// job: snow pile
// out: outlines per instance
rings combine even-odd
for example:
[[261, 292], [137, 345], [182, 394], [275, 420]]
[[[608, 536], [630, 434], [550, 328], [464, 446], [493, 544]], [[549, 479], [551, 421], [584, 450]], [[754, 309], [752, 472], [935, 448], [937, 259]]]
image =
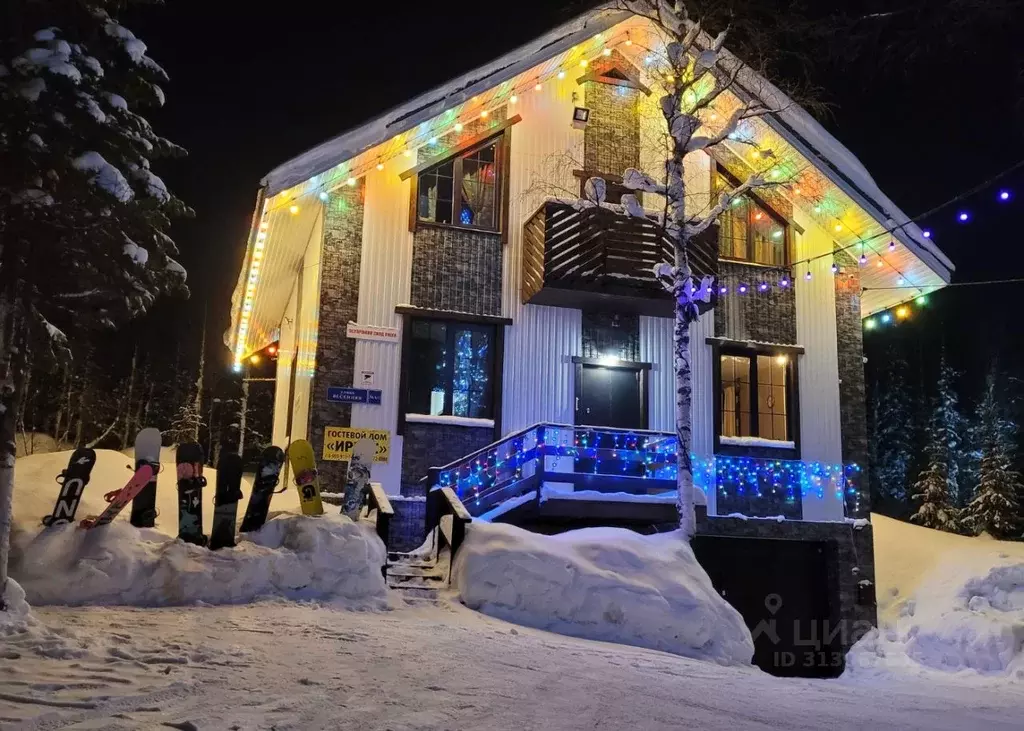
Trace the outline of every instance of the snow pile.
[[123, 521], [88, 531], [67, 524], [45, 529], [20, 548], [20, 557], [12, 569], [33, 604], [166, 606], [196, 603], [221, 604], [243, 603], [270, 596], [290, 598], [328, 600], [352, 608], [376, 608], [384, 606], [386, 590], [380, 569], [385, 561], [384, 545], [369, 526], [358, 524], [341, 515], [319, 517], [281, 516], [267, 523], [262, 530], [243, 538], [236, 548], [215, 552], [166, 537], [154, 530], [138, 529]]
[[0, 637], [8, 636], [22, 632], [31, 624], [35, 622], [26, 599], [26, 593], [19, 584], [9, 577], [3, 595], [3, 602], [6, 607], [5, 611], [0, 612]]
[[879, 587], [879, 629], [871, 631], [849, 651], [848, 674], [886, 676], [897, 672], [924, 676], [953, 673], [963, 677], [1024, 679], [1024, 550], [1023, 544], [959, 536], [873, 516]]
[[551, 536], [537, 535], [513, 526], [473, 522], [468, 528], [467, 537], [454, 562], [453, 581], [463, 602], [471, 608], [508, 621], [573, 636], [639, 646], [724, 664], [749, 664], [753, 654], [753, 642], [740, 614], [718, 595], [686, 542], [676, 533], [644, 536], [618, 528], [590, 528]]
[[92, 173], [90, 179], [92, 183], [123, 203], [130, 201], [135, 195], [124, 176], [118, 168], [108, 162], [98, 152], [90, 151], [79, 156], [72, 161], [72, 165], [75, 169], [87, 173]]

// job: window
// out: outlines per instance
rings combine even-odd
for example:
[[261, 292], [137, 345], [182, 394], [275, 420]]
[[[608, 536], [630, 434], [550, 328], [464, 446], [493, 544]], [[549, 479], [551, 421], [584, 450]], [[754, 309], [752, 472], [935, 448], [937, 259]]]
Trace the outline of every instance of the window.
[[[734, 199], [729, 207], [719, 218], [720, 256], [724, 258], [772, 266], [787, 266], [787, 227], [786, 222], [752, 196], [742, 196]], [[734, 188], [734, 182], [720, 175], [716, 179], [717, 191]]]
[[429, 168], [419, 174], [418, 185], [417, 217], [418, 221], [492, 230], [498, 230], [500, 225], [500, 195], [501, 183], [500, 166], [502, 136], [491, 139], [478, 146]]
[[722, 352], [720, 358], [719, 396], [720, 412], [720, 438], [756, 438], [780, 442], [793, 442], [791, 419], [793, 412], [792, 385], [794, 381], [792, 358], [786, 354]]
[[408, 386], [407, 412], [435, 416], [446, 415], [486, 419], [493, 418], [492, 379], [494, 366], [495, 330], [493, 326], [414, 318], [410, 323]]

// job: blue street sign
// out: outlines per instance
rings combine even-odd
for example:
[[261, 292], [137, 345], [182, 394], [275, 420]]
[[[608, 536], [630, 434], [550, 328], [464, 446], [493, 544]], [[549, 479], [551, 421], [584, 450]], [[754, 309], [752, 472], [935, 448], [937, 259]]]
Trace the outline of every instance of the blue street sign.
[[362, 404], [377, 405], [381, 405], [382, 392], [378, 389], [370, 389], [343, 387], [328, 387], [327, 392], [327, 401], [335, 403]]

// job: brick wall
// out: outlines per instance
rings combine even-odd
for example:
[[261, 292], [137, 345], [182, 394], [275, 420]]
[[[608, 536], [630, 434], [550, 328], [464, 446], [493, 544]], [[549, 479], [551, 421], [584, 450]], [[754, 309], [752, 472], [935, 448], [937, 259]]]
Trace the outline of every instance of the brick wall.
[[857, 261], [846, 252], [837, 251], [834, 258], [840, 269], [835, 278], [835, 298], [837, 333], [842, 460], [844, 464], [855, 463], [861, 467], [861, 478], [855, 492], [846, 492], [846, 515], [852, 517], [866, 517], [870, 508], [870, 500], [867, 474], [868, 449], [866, 423], [866, 401], [861, 312], [860, 281], [860, 269]]
[[409, 552], [419, 547], [424, 542], [425, 526], [426, 500], [421, 497], [410, 497], [390, 496], [390, 501], [395, 512], [390, 524], [389, 539], [389, 551]]
[[413, 238], [411, 293], [411, 304], [420, 307], [478, 314], [501, 315], [502, 261], [502, 240], [500, 234], [419, 224]]
[[615, 314], [588, 312], [584, 311], [582, 315], [582, 358], [598, 358], [604, 356], [610, 356], [629, 361], [640, 361], [639, 332], [639, 316], [632, 314]]
[[[327, 386], [352, 386], [354, 374], [355, 341], [345, 336], [347, 322], [357, 320], [365, 187], [365, 179], [360, 179], [355, 187], [344, 186], [331, 193], [324, 205], [324, 218], [321, 266], [319, 321], [315, 371], [310, 400], [310, 438], [316, 456], [322, 454], [325, 426], [348, 426], [351, 422], [351, 406], [328, 403], [326, 399]], [[319, 462], [322, 489], [340, 492], [345, 482], [347, 462]]]
[[589, 122], [584, 130], [584, 168], [589, 171], [596, 171], [621, 176], [627, 167], [638, 167], [640, 158], [640, 134], [638, 106], [640, 90], [597, 82], [589, 81], [583, 84], [586, 105], [590, 110]]
[[414, 495], [423, 494], [422, 488], [419, 484], [420, 479], [426, 476], [430, 467], [441, 466], [467, 455], [494, 442], [494, 432], [492, 428], [470, 427], [445, 424], [419, 423], [410, 422], [405, 425], [403, 444], [402, 484], [403, 494]]
[[[733, 518], [704, 517], [698, 520], [697, 533], [707, 535], [745, 537], [828, 542], [835, 546], [837, 559], [829, 568], [831, 584], [838, 587], [839, 605], [837, 614], [846, 630], [842, 635], [844, 654], [869, 627], [877, 626], [872, 529], [871, 524], [858, 528], [846, 522], [814, 522], [758, 520], [744, 520]], [[858, 590], [861, 582], [868, 582], [863, 592]]]
[[[796, 327], [796, 301], [793, 287], [778, 287], [779, 280], [789, 277], [787, 273], [772, 269], [728, 261], [720, 261], [717, 286], [729, 288], [727, 296], [720, 297], [714, 311], [716, 337], [784, 344], [795, 344], [797, 340]], [[763, 292], [757, 289], [761, 283], [768, 283], [768, 290]], [[747, 286], [747, 295], [740, 294], [741, 286]]]

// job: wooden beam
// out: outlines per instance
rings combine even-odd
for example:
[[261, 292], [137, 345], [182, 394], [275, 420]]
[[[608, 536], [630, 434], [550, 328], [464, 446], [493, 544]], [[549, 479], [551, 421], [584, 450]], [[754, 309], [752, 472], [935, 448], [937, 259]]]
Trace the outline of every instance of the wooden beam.
[[509, 128], [523, 119], [518, 114], [491, 128], [467, 140], [451, 151], [446, 157], [433, 159], [418, 165], [403, 172], [399, 176], [401, 180], [406, 180], [439, 163], [452, 158], [481, 143], [504, 132]]

